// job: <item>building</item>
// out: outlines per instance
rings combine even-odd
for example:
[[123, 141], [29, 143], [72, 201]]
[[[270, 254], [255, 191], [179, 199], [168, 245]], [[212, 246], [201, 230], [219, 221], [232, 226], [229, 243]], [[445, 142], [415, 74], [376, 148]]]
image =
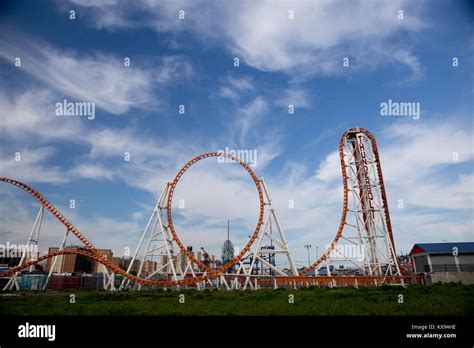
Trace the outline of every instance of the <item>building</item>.
[[474, 271], [474, 242], [459, 242], [457, 243], [425, 243], [415, 244], [410, 252], [414, 265], [414, 269], [416, 273], [431, 272], [451, 272]]
[[429, 274], [428, 282], [461, 282], [469, 284], [474, 283], [474, 242], [455, 242], [451, 243], [419, 243], [414, 245], [410, 253], [415, 273], [422, 273]]
[[[177, 255], [176, 272], [180, 273], [180, 270], [185, 271], [188, 264], [190, 261], [192, 269], [196, 272], [199, 272], [200, 270], [199, 266], [193, 262], [189, 260], [187, 256], [183, 253], [182, 252]], [[200, 251], [193, 251], [193, 247], [188, 245], [187, 250], [187, 251], [198, 260], [202, 262], [203, 262], [203, 253]], [[171, 272], [171, 267], [169, 267], [169, 268]], [[189, 268], [187, 272], [190, 272]]]
[[[106, 273], [107, 269], [107, 267], [99, 262], [93, 261], [93, 272], [98, 273]], [[100, 254], [105, 255], [107, 260], [113, 260], [113, 253], [111, 249], [97, 249], [97, 250]]]
[[[151, 274], [156, 271], [157, 267], [157, 261], [145, 260], [143, 264], [141, 272], [140, 277], [145, 277]], [[131, 263], [132, 258], [128, 257], [127, 258], [123, 257], [114, 257], [112, 262], [124, 270], [127, 271]], [[130, 271], [131, 274], [137, 275], [140, 268], [141, 260], [135, 259], [131, 268]]]
[[146, 260], [143, 263], [141, 274], [141, 276], [147, 276], [153, 273], [157, 270], [157, 263], [156, 261]]
[[[194, 272], [200, 272], [202, 271], [198, 265], [188, 259], [187, 255], [180, 251], [175, 258], [175, 270], [178, 275], [185, 271], [190, 261], [192, 268]], [[167, 265], [160, 272], [171, 274], [172, 270], [171, 266], [168, 262], [168, 255], [164, 254], [160, 256], [160, 267]], [[204, 255], [202, 251], [193, 251], [193, 246], [187, 246], [187, 252], [194, 256], [198, 261], [204, 262]], [[208, 263], [211, 268], [215, 267], [216, 260], [214, 255], [209, 255]], [[189, 273], [190, 269], [188, 268], [187, 272]]]
[[[120, 267], [122, 269], [126, 271], [127, 271], [130, 265], [132, 258], [128, 257], [115, 257], [112, 259], [113, 263]], [[135, 259], [129, 273], [136, 275], [138, 272], [140, 264], [140, 260], [136, 259]]]
[[[49, 272], [52, 268], [52, 273], [73, 273], [77, 272], [90, 273], [105, 273], [106, 267], [100, 263], [81, 255], [73, 254], [66, 254], [64, 255], [60, 255], [52, 258], [48, 258], [45, 267], [45, 271]], [[97, 249], [98, 252], [106, 256], [108, 260], [113, 260], [113, 254], [110, 249]], [[81, 251], [87, 251], [89, 250], [81, 246], [68, 246], [64, 248], [64, 250]], [[59, 251], [59, 247], [50, 247], [47, 253], [57, 252]]]

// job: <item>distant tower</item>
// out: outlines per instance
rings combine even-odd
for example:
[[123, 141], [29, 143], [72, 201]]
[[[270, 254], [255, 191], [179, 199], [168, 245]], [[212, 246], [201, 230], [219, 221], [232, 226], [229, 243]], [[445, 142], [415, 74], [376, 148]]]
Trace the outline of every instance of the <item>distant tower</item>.
[[224, 265], [231, 261], [234, 257], [234, 248], [233, 244], [230, 239], [230, 220], [228, 220], [227, 229], [227, 240], [224, 242], [222, 250], [222, 254], [221, 258], [222, 260], [222, 264]]

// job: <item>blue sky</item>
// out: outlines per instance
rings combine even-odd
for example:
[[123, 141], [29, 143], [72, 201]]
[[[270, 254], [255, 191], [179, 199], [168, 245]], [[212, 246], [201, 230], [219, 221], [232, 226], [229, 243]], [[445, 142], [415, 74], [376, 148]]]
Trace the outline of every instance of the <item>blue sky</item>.
[[[265, 177], [291, 247], [300, 265], [306, 263], [305, 243], [322, 248], [332, 240], [339, 222], [343, 197], [337, 149], [340, 136], [348, 128], [358, 125], [371, 131], [378, 141], [397, 248], [406, 253], [415, 242], [473, 241], [473, 62], [472, 7], [463, 1], [369, 1], [227, 2], [177, 1], [173, 2], [77, 1], [5, 1], [0, 6], [0, 174], [32, 184], [50, 200], [98, 247], [111, 249], [120, 256], [125, 247], [134, 248], [161, 189], [189, 159], [203, 152], [230, 149], [257, 150], [256, 175]], [[227, 218], [231, 218], [235, 245], [243, 246], [257, 219], [256, 194], [244, 172], [234, 165], [220, 166], [211, 161], [194, 166], [177, 189], [176, 199], [185, 199], [185, 208], [174, 213], [183, 243], [202, 246], [219, 255], [224, 238]], [[25, 242], [38, 206], [23, 193], [5, 185], [0, 188], [0, 238], [12, 242]], [[379, 104], [389, 100], [420, 103], [421, 118], [381, 116]], [[55, 104], [63, 100], [95, 103], [95, 118], [55, 116]], [[62, 227], [48, 219], [40, 247], [60, 244]], [[76, 209], [69, 209], [69, 199], [76, 199]], [[295, 114], [288, 114], [288, 104], [295, 105]], [[123, 65], [125, 56], [131, 59], [130, 68]], [[123, 152], [129, 152], [132, 160], [125, 162]], [[185, 115], [177, 112], [180, 104], [185, 106]], [[21, 153], [22, 161], [14, 161], [16, 151]], [[185, 10], [185, 19], [178, 19], [179, 10]], [[21, 57], [21, 67], [14, 66], [16, 57]], [[240, 58], [240, 67], [234, 67], [234, 57]], [[452, 67], [453, 56], [458, 58], [459, 66]], [[349, 67], [342, 66], [345, 56], [349, 59]], [[396, 206], [399, 200], [405, 201], [402, 210]], [[293, 209], [288, 208], [288, 200], [296, 202]], [[70, 11], [75, 10], [76, 19], [70, 19]], [[287, 18], [290, 10], [294, 11], [294, 19]]]

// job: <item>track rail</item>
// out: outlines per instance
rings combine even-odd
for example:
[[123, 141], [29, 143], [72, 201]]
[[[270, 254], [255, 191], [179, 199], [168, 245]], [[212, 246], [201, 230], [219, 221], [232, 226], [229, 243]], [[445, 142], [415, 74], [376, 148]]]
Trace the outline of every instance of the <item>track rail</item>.
[[[322, 262], [327, 259], [327, 258], [336, 245], [342, 235], [346, 221], [348, 209], [348, 197], [349, 193], [347, 173], [346, 174], [344, 155], [344, 140], [347, 135], [352, 129], [350, 129], [343, 134], [339, 143], [339, 151], [343, 185], [343, 202], [342, 215], [338, 229], [334, 238], [328, 249], [312, 264], [300, 272], [300, 276], [314, 269]], [[365, 129], [359, 128], [359, 132], [363, 133], [370, 140], [376, 161], [377, 174], [381, 189], [381, 196], [383, 203], [384, 214], [388, 231], [389, 237], [393, 246], [394, 255], [396, 256], [395, 246], [392, 229], [385, 188], [383, 178], [377, 144], [375, 138], [372, 133]], [[399, 264], [400, 270], [404, 269]], [[397, 261], [399, 263], [398, 258]]]
[[84, 244], [88, 251], [76, 250], [65, 250], [49, 253], [40, 257], [36, 260], [29, 261], [21, 265], [6, 272], [0, 273], [0, 277], [7, 277], [15, 274], [20, 271], [49, 258], [61, 255], [75, 254], [84, 256], [99, 262], [107, 267], [114, 272], [122, 275], [126, 278], [141, 284], [161, 286], [165, 287], [181, 285], [189, 285], [204, 281], [218, 275], [217, 271], [211, 270], [205, 275], [194, 278], [188, 278], [176, 281], [167, 281], [153, 280], [137, 277], [123, 270], [108, 259], [96, 249], [78, 229], [74, 227], [72, 223], [63, 215], [41, 194], [30, 186], [14, 179], [1, 177], [0, 182], [5, 182], [13, 185], [21, 189], [26, 192], [36, 200], [72, 233]]
[[[7, 277], [15, 274], [20, 271], [49, 258], [61, 255], [75, 254], [90, 258], [102, 264], [116, 273], [121, 275], [130, 280], [140, 284], [166, 287], [184, 285], [192, 285], [218, 276], [231, 277], [239, 277], [239, 275], [231, 275], [223, 273], [228, 269], [240, 261], [258, 237], [263, 220], [265, 206], [262, 189], [259, 180], [251, 168], [244, 162], [231, 154], [220, 152], [208, 152], [195, 157], [185, 164], [177, 174], [171, 184], [166, 206], [168, 223], [173, 239], [185, 255], [193, 262], [206, 271], [205, 275], [173, 281], [155, 280], [138, 277], [127, 272], [102, 255], [86, 237], [40, 193], [32, 187], [17, 180], [0, 176], [0, 181], [13, 185], [24, 191], [34, 198], [75, 236], [81, 241], [88, 250], [70, 250], [66, 249], [49, 253], [31, 261], [25, 263], [4, 273], [0, 273], [0, 277]], [[180, 240], [173, 223], [172, 214], [172, 203], [174, 192], [184, 173], [194, 164], [206, 158], [223, 156], [241, 165], [248, 173], [255, 184], [259, 198], [260, 207], [258, 220], [254, 231], [248, 243], [236, 257], [218, 270], [213, 270], [189, 253]], [[302, 271], [299, 276], [273, 276], [271, 281], [283, 286], [291, 284], [328, 284], [335, 277], [345, 284], [362, 285], [379, 281], [389, 283], [409, 280], [408, 276], [388, 276], [370, 277], [364, 276], [346, 277], [342, 276], [334, 277], [316, 277], [304, 276], [304, 274], [315, 268], [328, 257], [341, 237], [346, 221], [348, 209], [348, 185], [344, 157], [344, 140], [350, 130], [342, 135], [339, 144], [339, 150], [343, 184], [343, 206], [341, 220], [335, 236], [330, 246], [319, 259]], [[367, 136], [371, 143], [376, 161], [377, 174], [381, 188], [381, 194], [388, 233], [395, 252], [393, 235], [377, 145], [374, 136], [367, 130], [359, 127], [359, 131]]]
[[[184, 165], [175, 177], [171, 185], [166, 208], [167, 209], [168, 225], [175, 241], [183, 253], [191, 260], [205, 270], [208, 274], [196, 277], [173, 281], [152, 280], [135, 276], [123, 270], [97, 251], [93, 244], [63, 215], [59, 211], [55, 206], [51, 203], [40, 193], [32, 187], [17, 180], [9, 178], [1, 177], [0, 182], [10, 183], [26, 192], [36, 200], [84, 244], [88, 251], [76, 250], [61, 250], [56, 252], [52, 252], [42, 256], [37, 259], [25, 263], [4, 273], [0, 273], [0, 277], [5, 277], [10, 276], [18, 272], [46, 259], [61, 255], [75, 254], [87, 257], [101, 263], [116, 273], [120, 274], [126, 278], [141, 284], [149, 285], [153, 285], [165, 287], [183, 285], [190, 285], [210, 279], [219, 275], [238, 262], [250, 248], [253, 243], [258, 236], [263, 221], [264, 209], [264, 200], [262, 191], [259, 180], [252, 169], [244, 162], [231, 154], [222, 152], [209, 152], [197, 156]], [[189, 253], [181, 242], [173, 224], [172, 215], [172, 203], [173, 195], [179, 181], [183, 175], [191, 166], [199, 161], [211, 157], [225, 157], [239, 164], [248, 172], [256, 186], [259, 198], [260, 207], [259, 216], [255, 230], [248, 243], [236, 257], [218, 270], [213, 270]]]
[[236, 257], [223, 266], [215, 272], [222, 273], [240, 261], [251, 247], [254, 242], [258, 237], [261, 226], [263, 223], [265, 204], [262, 189], [259, 180], [250, 166], [238, 158], [229, 153], [217, 152], [208, 152], [195, 157], [185, 164], [175, 177], [170, 186], [166, 208], [167, 212], [168, 226], [173, 236], [174, 240], [184, 254], [193, 262], [203, 269], [209, 272], [214, 271], [190, 253], [189, 253], [180, 240], [174, 226], [172, 216], [172, 202], [175, 190], [181, 178], [188, 169], [197, 162], [210, 157], [225, 157], [241, 165], [249, 174], [256, 187], [259, 198], [259, 217], [254, 231], [247, 244]]

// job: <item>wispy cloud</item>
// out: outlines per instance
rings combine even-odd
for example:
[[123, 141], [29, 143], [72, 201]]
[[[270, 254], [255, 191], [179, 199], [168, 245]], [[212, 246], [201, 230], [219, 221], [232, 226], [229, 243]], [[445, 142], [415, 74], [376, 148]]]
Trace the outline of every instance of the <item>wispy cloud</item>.
[[305, 108], [309, 107], [311, 103], [310, 101], [308, 92], [298, 87], [291, 86], [283, 91], [276, 103], [281, 106], [287, 107], [292, 104], [295, 108]]
[[65, 51], [60, 51], [44, 43], [40, 44], [19, 36], [7, 37], [4, 32], [0, 37], [1, 52], [0, 50], [0, 58], [10, 61], [13, 66], [15, 57], [21, 58], [21, 67], [18, 67], [19, 72], [23, 71], [32, 76], [56, 93], [59, 103], [64, 98], [72, 98], [78, 101], [93, 102], [100, 108], [112, 114], [122, 114], [133, 108], [144, 108], [159, 104], [160, 100], [152, 94], [153, 89], [177, 81], [186, 81], [193, 73], [190, 63], [180, 56], [162, 57], [158, 65], [153, 68], [139, 67], [132, 61], [130, 67], [125, 66], [123, 57], [97, 52], [85, 56], [71, 50]]
[[228, 98], [234, 101], [238, 101], [240, 98], [242, 93], [248, 92], [254, 90], [253, 80], [249, 77], [245, 77], [235, 78], [228, 74], [222, 83], [218, 91], [218, 95], [225, 98]]
[[[421, 68], [418, 60], [407, 47], [402, 50], [394, 51], [391, 46], [391, 40], [397, 34], [419, 31], [428, 25], [419, 15], [421, 5], [416, 6], [405, 0], [398, 0], [388, 2], [370, 2], [348, 1], [336, 2], [316, 1], [300, 1], [290, 4], [283, 1], [242, 1], [237, 4], [219, 3], [210, 8], [200, 1], [188, 2], [184, 1], [168, 2], [152, 1], [140, 2], [132, 7], [119, 2], [98, 3], [94, 6], [90, 2], [74, 1], [76, 5], [82, 5], [91, 15], [93, 26], [106, 29], [148, 27], [160, 32], [174, 32], [191, 31], [199, 37], [205, 37], [207, 42], [226, 47], [229, 52], [244, 58], [246, 64], [263, 71], [282, 71], [292, 74], [309, 75], [317, 73], [328, 74], [339, 74], [343, 71], [341, 63], [344, 56], [352, 56], [357, 62], [359, 54], [372, 55], [372, 61], [367, 68], [371, 69], [376, 62], [398, 62], [408, 66], [418, 75]], [[185, 10], [188, 16], [183, 20], [177, 20], [179, 10]], [[392, 55], [395, 59], [376, 59], [380, 56]], [[404, 11], [403, 18], [399, 18], [399, 10]]]
[[100, 164], [80, 164], [70, 170], [70, 174], [75, 177], [100, 180], [103, 179], [112, 179], [113, 175], [112, 171], [105, 168]]
[[264, 116], [269, 110], [269, 106], [266, 100], [262, 96], [258, 96], [249, 103], [238, 109], [235, 114], [235, 120], [233, 125], [239, 133], [239, 140], [242, 145], [245, 141], [249, 135], [255, 135], [255, 133], [259, 133], [257, 125], [261, 122]]
[[406, 49], [396, 50], [398, 51], [393, 52], [393, 59], [403, 64], [411, 70], [412, 74], [409, 79], [417, 79], [421, 77], [423, 73], [423, 68], [421, 63], [417, 57], [412, 53]]
[[52, 165], [49, 163], [56, 153], [56, 149], [48, 146], [49, 147], [27, 148], [22, 148], [15, 152], [9, 153], [5, 151], [0, 151], [0, 176], [9, 177], [22, 181], [60, 184], [69, 181], [68, 177], [58, 165]]

